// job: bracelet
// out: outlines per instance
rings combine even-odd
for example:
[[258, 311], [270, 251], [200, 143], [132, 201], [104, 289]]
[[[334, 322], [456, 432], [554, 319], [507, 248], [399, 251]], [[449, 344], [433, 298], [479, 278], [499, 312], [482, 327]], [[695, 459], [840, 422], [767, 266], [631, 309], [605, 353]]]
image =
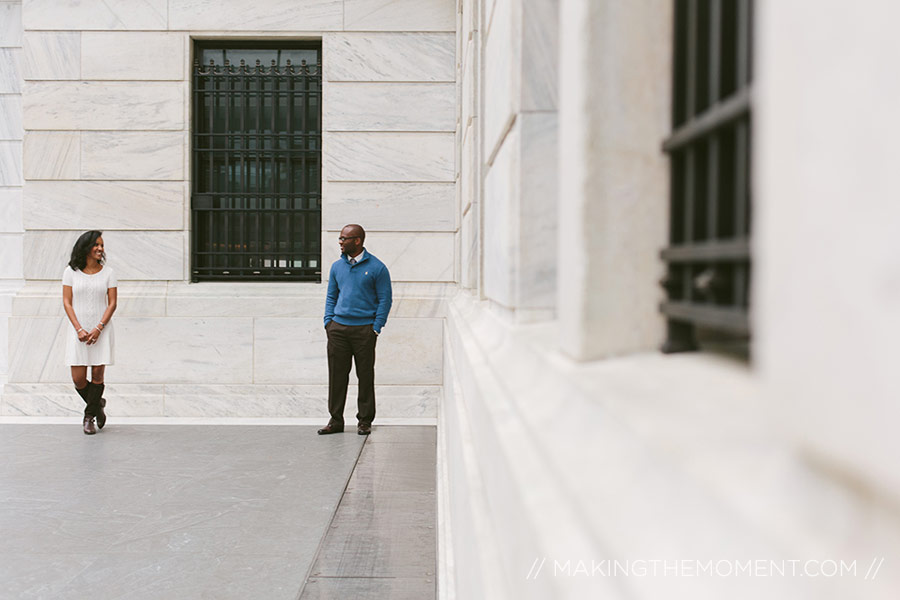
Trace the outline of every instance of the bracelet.
[[80, 332], [85, 331], [83, 328], [79, 327], [76, 331], [76, 333]]
[[98, 323], [97, 328], [98, 330], [102, 331], [104, 326], [105, 326], [102, 322]]

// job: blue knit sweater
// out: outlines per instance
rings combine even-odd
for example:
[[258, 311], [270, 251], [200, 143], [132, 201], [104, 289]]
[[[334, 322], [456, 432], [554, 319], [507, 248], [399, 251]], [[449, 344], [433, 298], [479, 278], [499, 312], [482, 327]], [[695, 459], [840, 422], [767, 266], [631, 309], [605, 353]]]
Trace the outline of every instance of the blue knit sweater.
[[350, 265], [348, 257], [343, 253], [341, 258], [333, 263], [330, 270], [324, 317], [324, 326], [333, 320], [343, 325], [354, 326], [371, 324], [375, 332], [379, 333], [386, 322], [392, 303], [392, 290], [390, 276], [387, 268], [381, 261], [364, 249], [362, 256], [355, 265]]

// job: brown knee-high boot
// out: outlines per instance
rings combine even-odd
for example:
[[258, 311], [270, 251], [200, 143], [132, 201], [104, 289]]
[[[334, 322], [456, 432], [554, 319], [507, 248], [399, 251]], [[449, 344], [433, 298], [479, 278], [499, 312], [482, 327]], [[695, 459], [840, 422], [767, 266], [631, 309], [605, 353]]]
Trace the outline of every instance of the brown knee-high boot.
[[106, 422], [106, 415], [104, 409], [106, 405], [106, 400], [102, 396], [105, 386], [103, 383], [95, 383], [91, 382], [87, 385], [89, 390], [88, 396], [90, 400], [89, 404], [91, 405], [93, 415], [96, 415], [97, 425], [99, 429], [103, 428]]
[[94, 435], [97, 431], [94, 425], [94, 413], [92, 409], [92, 391], [91, 384], [89, 383], [84, 388], [78, 389], [76, 386], [76, 391], [86, 404], [83, 421], [83, 430], [86, 435]]

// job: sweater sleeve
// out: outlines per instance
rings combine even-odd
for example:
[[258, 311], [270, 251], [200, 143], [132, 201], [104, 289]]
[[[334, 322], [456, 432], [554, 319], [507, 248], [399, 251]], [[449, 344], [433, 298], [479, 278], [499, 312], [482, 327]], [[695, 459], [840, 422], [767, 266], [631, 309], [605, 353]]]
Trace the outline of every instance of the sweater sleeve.
[[339, 293], [339, 288], [336, 280], [334, 264], [332, 265], [329, 274], [327, 293], [326, 298], [324, 318], [324, 326], [327, 326], [333, 320], [335, 308]]
[[382, 266], [378, 275], [375, 283], [377, 306], [375, 319], [373, 324], [373, 328], [376, 333], [380, 333], [386, 322], [392, 305], [392, 289], [389, 271], [386, 266]]

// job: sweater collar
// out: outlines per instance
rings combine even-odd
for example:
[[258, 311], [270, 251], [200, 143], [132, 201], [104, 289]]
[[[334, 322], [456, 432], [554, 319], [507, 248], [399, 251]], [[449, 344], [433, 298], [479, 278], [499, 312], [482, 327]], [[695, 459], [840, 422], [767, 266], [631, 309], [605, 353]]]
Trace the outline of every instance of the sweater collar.
[[[367, 251], [366, 251], [364, 247], [355, 264], [359, 264], [368, 259], [369, 255]], [[342, 253], [342, 259], [349, 264], [350, 257], [345, 253]]]

